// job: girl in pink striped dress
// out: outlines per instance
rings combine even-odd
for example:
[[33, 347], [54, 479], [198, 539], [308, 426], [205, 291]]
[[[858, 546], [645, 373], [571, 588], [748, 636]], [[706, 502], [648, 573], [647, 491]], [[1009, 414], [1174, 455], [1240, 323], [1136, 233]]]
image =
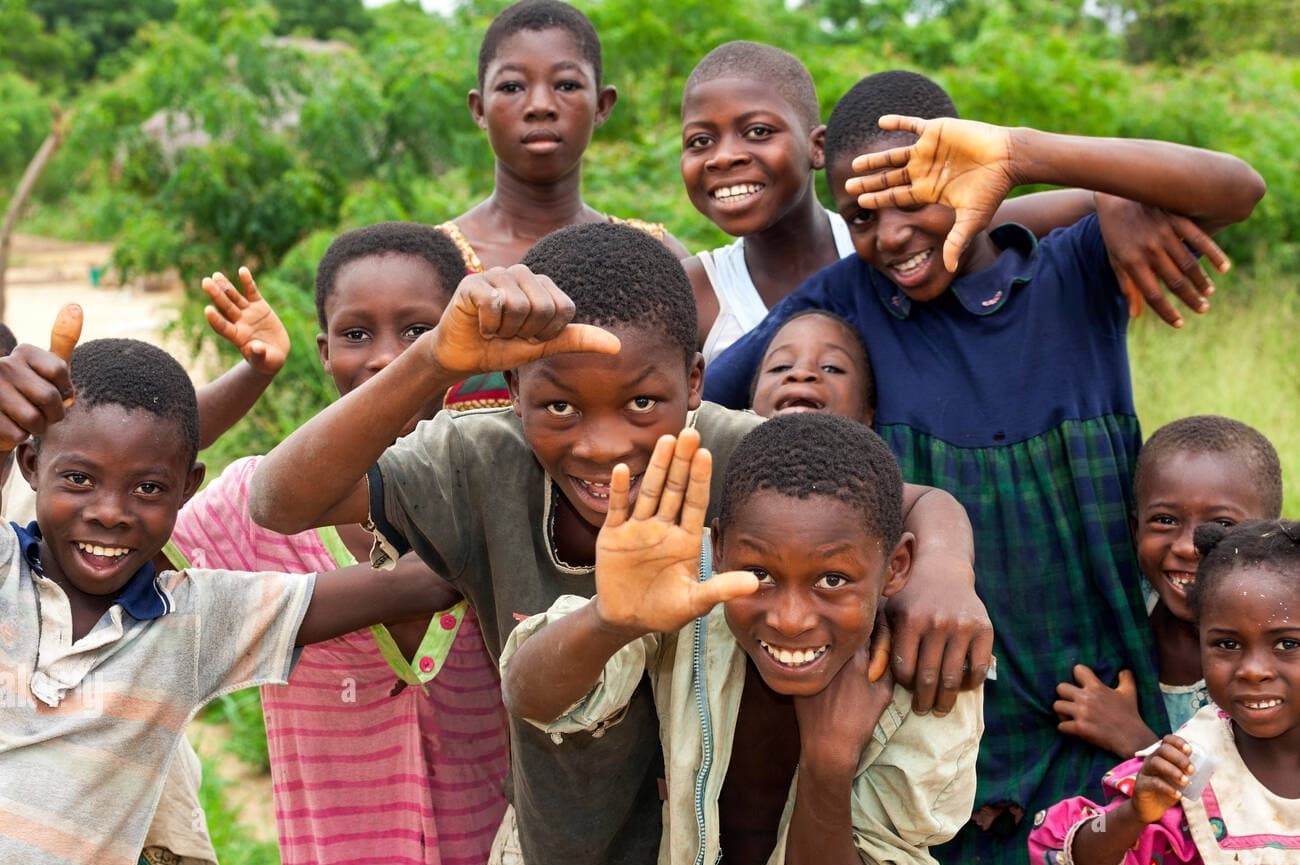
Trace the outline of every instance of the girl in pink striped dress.
[[[287, 686], [262, 688], [281, 854], [284, 865], [358, 865], [383, 862], [398, 865], [482, 865], [505, 809], [503, 787], [508, 765], [508, 737], [497, 672], [486, 651], [476, 617], [463, 600], [431, 619], [363, 630], [304, 648]], [[317, 306], [323, 333], [317, 338], [324, 367], [344, 394], [378, 372], [419, 335], [436, 324], [465, 269], [458, 250], [443, 234], [427, 226], [389, 222], [341, 235], [323, 257], [317, 273]], [[338, 526], [285, 537], [255, 525], [247, 513], [248, 484], [259, 457], [235, 461], [180, 512], [168, 552], [177, 565], [298, 572], [330, 570], [366, 559], [369, 537], [359, 526]], [[217, 298], [216, 317], [238, 325], [238, 297]], [[410, 426], [437, 409], [430, 405]]]

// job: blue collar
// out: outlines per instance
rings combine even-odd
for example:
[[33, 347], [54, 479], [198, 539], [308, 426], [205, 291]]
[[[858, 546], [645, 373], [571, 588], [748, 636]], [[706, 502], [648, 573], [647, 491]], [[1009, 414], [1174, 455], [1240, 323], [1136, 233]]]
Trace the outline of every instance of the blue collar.
[[[157, 584], [155, 565], [147, 561], [131, 578], [115, 597], [114, 602], [121, 605], [129, 615], [140, 621], [156, 619], [172, 611], [172, 601]], [[33, 572], [43, 577], [44, 573], [39, 556], [39, 544], [42, 538], [38, 524], [33, 520], [26, 529], [15, 523], [10, 522], [18, 538], [20, 549]]]
[[[1002, 271], [998, 278], [974, 281], [960, 278], [953, 281], [948, 290], [965, 310], [976, 316], [987, 316], [999, 310], [1009, 297], [1012, 288], [1029, 282], [1037, 248], [1037, 239], [1030, 230], [1016, 223], [1007, 223], [989, 231], [989, 237], [1001, 252], [992, 267]], [[910, 317], [913, 302], [899, 287], [874, 268], [868, 268], [869, 277], [880, 301], [893, 316], [901, 320]]]

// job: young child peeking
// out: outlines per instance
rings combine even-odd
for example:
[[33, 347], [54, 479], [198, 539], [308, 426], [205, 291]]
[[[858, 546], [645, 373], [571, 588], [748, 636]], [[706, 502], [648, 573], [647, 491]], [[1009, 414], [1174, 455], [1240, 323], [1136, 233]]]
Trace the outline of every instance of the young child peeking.
[[0, 361], [0, 448], [18, 446], [18, 465], [36, 492], [36, 523], [0, 531], [0, 863], [135, 865], [186, 724], [205, 702], [232, 691], [288, 678], [296, 646], [325, 639], [368, 625], [432, 612], [448, 602], [440, 580], [422, 566], [387, 574], [363, 566], [319, 575], [239, 572], [224, 570], [158, 571], [153, 563], [170, 535], [178, 510], [203, 479], [204, 467], [196, 462], [200, 426], [194, 389], [181, 365], [161, 350], [135, 340], [92, 340], [71, 353], [71, 371], [61, 356], [25, 344]]
[[887, 446], [867, 428], [846, 418], [805, 413], [775, 419], [750, 431], [731, 456], [712, 533], [713, 553], [702, 542], [712, 458], [693, 429], [659, 441], [634, 506], [629, 506], [627, 467], [615, 469], [608, 518], [597, 541], [594, 599], [561, 596], [548, 612], [524, 621], [511, 635], [501, 661], [507, 706], [557, 737], [617, 723], [644, 674], [651, 677], [667, 766], [667, 806], [660, 862], [797, 863], [930, 862], [926, 847], [952, 836], [970, 813], [981, 718], [981, 693], [964, 692], [947, 718], [911, 713], [911, 695], [888, 676], [871, 681], [867, 646], [880, 606], [906, 583], [915, 539], [902, 528], [902, 476]]

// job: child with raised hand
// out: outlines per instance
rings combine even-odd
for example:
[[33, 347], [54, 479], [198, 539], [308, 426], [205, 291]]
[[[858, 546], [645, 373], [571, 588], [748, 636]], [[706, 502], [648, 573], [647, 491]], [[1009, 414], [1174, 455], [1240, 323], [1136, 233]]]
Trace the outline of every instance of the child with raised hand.
[[205, 470], [197, 461], [199, 420], [194, 389], [181, 366], [163, 351], [135, 340], [95, 340], [57, 354], [22, 344], [0, 362], [0, 447], [18, 445], [18, 465], [35, 490], [37, 520], [24, 529], [12, 523], [0, 533], [0, 664], [5, 692], [0, 739], [0, 861], [92, 865], [133, 865], [138, 861], [167, 772], [188, 721], [208, 700], [237, 689], [287, 679], [296, 647], [371, 624], [431, 612], [448, 599], [440, 581], [422, 567], [385, 575], [364, 567], [320, 575], [158, 570], [154, 564], [186, 499], [196, 491]]
[[[583, 200], [581, 186], [582, 159], [593, 133], [606, 119], [617, 101], [617, 89], [602, 82], [602, 51], [598, 35], [585, 14], [562, 0], [523, 0], [506, 8], [493, 21], [482, 40], [478, 60], [478, 87], [468, 93], [468, 107], [476, 124], [484, 130], [495, 158], [494, 187], [487, 199], [440, 227], [459, 245], [469, 273], [516, 264], [536, 241], [562, 226], [599, 222], [622, 222], [652, 234], [680, 259], [689, 253], [661, 224], [609, 216], [594, 209]], [[509, 405], [509, 396], [501, 373], [488, 373], [457, 386], [446, 396], [447, 407], [456, 409]]]
[[[1159, 142], [1089, 139], [1007, 130], [955, 119], [956, 108], [941, 87], [919, 74], [894, 70], [865, 78], [839, 100], [825, 133], [828, 173], [839, 210], [849, 224], [857, 254], [815, 275], [710, 367], [704, 391], [710, 398], [741, 405], [759, 353], [774, 329], [799, 310], [816, 307], [837, 313], [859, 328], [877, 371], [876, 429], [899, 457], [906, 479], [943, 486], [965, 504], [976, 532], [977, 588], [994, 621], [998, 679], [987, 687], [975, 821], [937, 855], [953, 862], [1021, 862], [1029, 823], [1022, 818], [1099, 780], [1112, 758], [1106, 751], [1057, 731], [1056, 688], [1084, 663], [1104, 682], [1116, 682], [1121, 669], [1133, 671], [1141, 716], [1159, 733], [1167, 730], [1128, 522], [1133, 506], [1131, 479], [1140, 439], [1126, 355], [1127, 302], [1119, 290], [1096, 215], [1038, 241], [1016, 225], [982, 230], [1013, 181], [1039, 180], [1096, 189], [1188, 215], [1208, 233], [1247, 216], [1265, 188], [1257, 173], [1235, 157]], [[883, 174], [849, 179], [882, 165], [900, 166]], [[904, 110], [930, 119], [881, 119]], [[911, 178], [911, 187], [886, 188]]]
[[776, 331], [764, 352], [755, 375], [751, 404], [754, 412], [764, 417], [803, 412], [817, 412], [847, 417], [871, 427], [875, 409], [875, 387], [874, 374], [861, 336], [848, 322], [833, 313], [813, 309], [796, 314]]
[[[1251, 520], [1229, 527], [1211, 522], [1196, 529], [1194, 546], [1202, 558], [1187, 598], [1197, 622], [1202, 668], [1213, 703], [1204, 707], [1175, 734], [1168, 735], [1144, 757], [1125, 761], [1106, 775], [1104, 786], [1109, 802], [1103, 807], [1079, 797], [1062, 802], [1041, 815], [1030, 837], [1030, 857], [1035, 862], [1087, 865], [1144, 865], [1151, 862], [1195, 864], [1224, 862], [1281, 865], [1300, 862], [1300, 586], [1300, 523], [1284, 520]], [[1188, 782], [1207, 759], [1217, 761], [1203, 791], [1187, 793]]]
[[[495, 666], [488, 657], [476, 615], [460, 600], [433, 616], [360, 630], [304, 649], [287, 687], [262, 688], [282, 862], [318, 865], [349, 862], [377, 854], [410, 862], [484, 862], [505, 808], [503, 786], [508, 766], [508, 737]], [[431, 226], [394, 221], [342, 233], [331, 244], [317, 267], [318, 349], [322, 365], [342, 396], [369, 380], [438, 323], [463, 272], [459, 251], [448, 237]], [[369, 535], [358, 525], [344, 523], [284, 537], [254, 524], [248, 513], [248, 483], [261, 457], [238, 459], [181, 510], [168, 548], [176, 564], [296, 572], [328, 570], [368, 561]], [[230, 293], [215, 293], [208, 317], [223, 336], [241, 324], [241, 308]], [[398, 434], [405, 434], [440, 408], [438, 394], [413, 412]], [[409, 567], [426, 567], [413, 555]]]
[[[818, 99], [811, 74], [799, 59], [777, 47], [738, 40], [717, 46], [698, 63], [687, 80], [683, 96], [681, 173], [689, 198], [698, 211], [737, 241], [683, 260], [696, 294], [702, 351], [708, 364], [740, 336], [757, 326], [768, 312], [812, 274], [854, 253], [853, 243], [844, 217], [823, 207], [815, 194], [815, 175], [825, 164], [825, 126], [820, 124]], [[1184, 238], [1222, 271], [1228, 260], [1209, 237], [1189, 220], [1131, 202], [1082, 190], [1067, 190], [1032, 194], [1000, 203], [995, 223], [1020, 222], [1040, 236], [1097, 210], [1117, 270], [1136, 315], [1144, 297], [1171, 324], [1182, 320], [1158, 288], [1162, 278], [1191, 308], [1200, 310], [1213, 287], [1193, 258], [1186, 270], [1172, 265], [1171, 256], [1187, 260]]]
[[614, 469], [608, 518], [597, 541], [594, 599], [560, 597], [548, 613], [530, 618], [513, 631], [502, 658], [503, 685], [508, 707], [557, 738], [614, 724], [643, 676], [651, 677], [668, 766], [665, 836], [660, 861], [742, 863], [933, 862], [925, 848], [954, 834], [970, 813], [981, 720], [979, 691], [963, 692], [947, 718], [911, 713], [911, 694], [890, 679], [869, 677], [868, 645], [877, 609], [906, 584], [914, 539], [902, 529], [902, 477], [890, 451], [872, 431], [847, 419], [804, 412], [775, 419], [751, 431], [732, 453], [712, 531], [713, 551], [702, 546], [711, 459], [693, 429], [659, 441], [634, 506], [629, 506], [627, 466]]
[[[1134, 481], [1136, 506], [1133, 518], [1134, 541], [1156, 649], [1160, 692], [1172, 729], [1178, 729], [1211, 700], [1202, 672], [1197, 623], [1187, 598], [1195, 583], [1197, 556], [1192, 532], [1205, 522], [1228, 526], [1250, 519], [1276, 519], [1282, 511], [1282, 484], [1279, 457], [1271, 444], [1260, 432], [1238, 421], [1212, 414], [1179, 419], [1160, 428], [1147, 439], [1137, 457]], [[1159, 738], [1140, 717], [1134, 682], [1130, 671], [1121, 671], [1115, 688], [1103, 682], [1082, 663], [1073, 669], [1074, 681], [1060, 684], [1055, 710], [1062, 718], [1060, 732], [1080, 737], [1119, 756], [1128, 757]]]
[[[658, 242], [633, 228], [599, 223], [563, 228], [529, 250], [523, 265], [465, 278], [437, 326], [374, 377], [301, 427], [257, 466], [249, 501], [254, 518], [279, 532], [372, 519], [378, 540], [393, 554], [413, 549], [467, 598], [479, 616], [489, 653], [495, 657], [520, 618], [547, 610], [560, 594], [591, 596], [596, 535], [607, 517], [613, 467], [626, 464], [634, 497], [658, 439], [692, 426], [722, 466], [741, 437], [761, 419], [699, 401], [702, 362], [695, 348], [696, 320], [690, 285], [677, 259]], [[524, 862], [656, 862], [661, 828], [659, 735], [647, 685], [633, 695], [625, 717], [596, 737], [573, 738], [560, 747], [531, 725], [511, 720], [512, 800], [517, 815], [504, 821], [494, 862], [513, 848], [516, 825]], [[963, 512], [941, 491], [907, 487], [907, 526], [918, 538], [913, 580], [891, 602], [888, 612], [897, 642], [921, 647], [908, 661], [919, 666], [969, 666], [982, 681], [990, 638], [972, 589]], [[506, 369], [514, 408], [443, 413], [387, 448], [416, 407], [470, 374]], [[929, 601], [935, 594], [966, 600], [964, 626], [932, 624]], [[950, 692], [931, 693], [930, 700], [946, 708], [956, 702], [960, 675]]]

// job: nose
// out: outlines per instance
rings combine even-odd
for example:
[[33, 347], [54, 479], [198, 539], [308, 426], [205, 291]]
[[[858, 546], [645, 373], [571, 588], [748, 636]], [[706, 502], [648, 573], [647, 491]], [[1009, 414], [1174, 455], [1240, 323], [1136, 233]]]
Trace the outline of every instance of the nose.
[[773, 603], [767, 610], [766, 623], [774, 632], [788, 638], [796, 637], [810, 630], [815, 625], [815, 617], [811, 608], [803, 597], [792, 591], [779, 591]]
[[906, 248], [912, 233], [910, 217], [908, 213], [897, 208], [882, 208], [877, 212], [876, 219], [877, 224], [875, 233], [877, 246], [883, 251], [889, 252], [900, 251]]
[[372, 340], [371, 349], [366, 358], [365, 368], [373, 374], [378, 372], [387, 367], [403, 350], [400, 337], [396, 335], [377, 335]]
[[525, 111], [525, 120], [554, 120], [558, 118], [558, 109], [554, 92], [549, 84], [543, 83], [528, 88], [528, 98]]
[[633, 443], [625, 425], [614, 420], [588, 417], [583, 429], [583, 433], [574, 444], [571, 451], [574, 457], [601, 468], [611, 468], [618, 463], [627, 461], [633, 449]]
[[801, 362], [794, 362], [785, 374], [785, 381], [793, 383], [804, 383], [817, 381], [820, 377], [820, 370], [818, 366], [814, 364], [808, 364]]
[[710, 170], [721, 171], [750, 162], [751, 158], [741, 139], [735, 135], [728, 133], [721, 135], [716, 146], [706, 162], [706, 168]]
[[1264, 640], [1257, 646], [1248, 646], [1243, 652], [1242, 659], [1236, 674], [1238, 678], [1244, 681], [1254, 683], [1269, 681], [1276, 677], [1276, 673], [1273, 661], [1272, 648], [1268, 641]]
[[122, 495], [115, 491], [101, 488], [91, 499], [83, 511], [83, 517], [89, 522], [95, 523], [106, 528], [115, 528], [128, 524], [129, 518]]
[[1173, 539], [1170, 549], [1174, 555], [1186, 561], [1195, 561], [1198, 557], [1193, 541], [1194, 531], [1196, 527], [1192, 521], [1184, 521]]

